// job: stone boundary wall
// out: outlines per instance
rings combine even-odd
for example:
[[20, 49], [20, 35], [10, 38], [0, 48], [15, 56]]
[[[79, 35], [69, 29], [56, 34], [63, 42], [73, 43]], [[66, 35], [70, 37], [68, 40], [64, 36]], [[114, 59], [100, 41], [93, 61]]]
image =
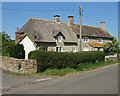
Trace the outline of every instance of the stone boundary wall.
[[118, 54], [114, 54], [116, 55], [106, 56], [105, 57], [105, 61], [112, 60], [118, 60]]
[[18, 59], [9, 57], [1, 56], [0, 57], [1, 59], [2, 57], [2, 67], [3, 69], [8, 70], [12, 72], [22, 73], [27, 74], [33, 74], [37, 72], [37, 64], [36, 60], [30, 59], [24, 60], [26, 59]]

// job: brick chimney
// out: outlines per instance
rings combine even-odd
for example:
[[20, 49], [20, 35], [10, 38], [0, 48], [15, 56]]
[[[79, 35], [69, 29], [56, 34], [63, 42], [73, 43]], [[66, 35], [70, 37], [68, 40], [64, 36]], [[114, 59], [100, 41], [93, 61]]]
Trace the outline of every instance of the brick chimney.
[[55, 18], [55, 22], [58, 23], [60, 22], [60, 15], [55, 15], [54, 18]]
[[18, 30], [15, 32], [15, 43], [19, 40], [20, 36], [19, 28], [15, 28]]
[[100, 22], [101, 27], [104, 31], [105, 29], [105, 22]]
[[74, 16], [68, 16], [68, 25], [73, 25], [73, 23], [74, 19], [73, 21]]

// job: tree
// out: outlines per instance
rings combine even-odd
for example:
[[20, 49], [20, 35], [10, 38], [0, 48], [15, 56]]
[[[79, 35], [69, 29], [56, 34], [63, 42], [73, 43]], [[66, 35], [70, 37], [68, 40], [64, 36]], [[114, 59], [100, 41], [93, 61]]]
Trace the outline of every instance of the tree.
[[10, 45], [14, 45], [14, 41], [11, 41], [13, 40], [9, 37], [11, 36], [8, 36], [8, 33], [7, 35], [5, 31], [1, 32], [0, 33], [1, 41], [0, 39], [1, 48], [0, 46], [3, 57], [4, 56], [9, 56], [9, 54], [7, 50]]
[[1, 31], [0, 35], [2, 38], [1, 42], [2, 40], [2, 56], [5, 56], [17, 58], [24, 59], [25, 55], [25, 53], [23, 45], [19, 44], [15, 44], [15, 42], [9, 37], [11, 36], [7, 36], [9, 35], [4, 32], [6, 31], [2, 32]]
[[0, 55], [2, 51], [2, 35], [0, 31]]
[[4, 32], [6, 31], [3, 31], [2, 34], [2, 39], [3, 43], [5, 41], [12, 41], [10, 37], [11, 36], [7, 36], [9, 35]]
[[8, 45], [13, 44], [14, 44], [14, 40], [13, 42], [12, 39], [9, 37], [11, 36], [7, 36], [9, 35], [5, 33], [7, 32], [4, 31], [2, 33], [1, 31], [2, 42], [2, 46], [3, 48]]
[[24, 59], [25, 57], [25, 52], [24, 48], [22, 44], [16, 44], [8, 46], [7, 51], [8, 52], [10, 57], [19, 58], [20, 59]]
[[119, 48], [118, 47], [119, 43], [115, 37], [113, 35], [113, 39], [112, 42], [108, 42], [108, 43], [104, 45], [103, 44], [105, 53], [107, 53], [109, 55], [115, 55], [113, 54], [118, 53]]

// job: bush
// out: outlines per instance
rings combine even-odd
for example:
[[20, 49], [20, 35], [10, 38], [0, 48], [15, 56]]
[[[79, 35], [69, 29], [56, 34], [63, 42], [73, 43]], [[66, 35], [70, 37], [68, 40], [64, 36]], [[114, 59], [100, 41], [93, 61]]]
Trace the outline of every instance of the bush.
[[29, 53], [29, 57], [27, 58], [32, 59], [36, 59], [37, 61], [37, 70], [38, 72], [42, 72], [47, 69], [49, 68], [50, 69], [57, 69], [70, 68], [74, 68], [74, 69], [78, 68], [79, 64], [82, 63], [90, 62], [94, 63], [100, 61], [104, 61], [105, 55], [107, 55], [103, 52], [97, 51], [92, 52], [94, 51], [90, 52], [78, 52], [74, 53], [62, 52], [57, 52], [45, 51], [35, 50], [37, 51], [33, 51]]
[[2, 52], [3, 56], [7, 56], [16, 58], [20, 59], [24, 59], [25, 57], [25, 53], [24, 48], [22, 44], [12, 44], [8, 46], [7, 46], [5, 50]]

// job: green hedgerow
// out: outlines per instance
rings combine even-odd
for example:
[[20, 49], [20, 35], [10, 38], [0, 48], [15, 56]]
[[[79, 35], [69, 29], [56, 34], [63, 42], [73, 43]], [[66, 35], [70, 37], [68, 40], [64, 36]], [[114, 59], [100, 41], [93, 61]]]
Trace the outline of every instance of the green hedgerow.
[[66, 52], [57, 52], [45, 51], [35, 50], [37, 51], [33, 51], [29, 53], [29, 57], [27, 58], [32, 59], [36, 59], [37, 61], [37, 70], [38, 72], [42, 72], [46, 70], [47, 69], [58, 69], [69, 68], [73, 68], [75, 69], [79, 67], [79, 64], [83, 63], [92, 62], [94, 64], [96, 62], [100, 61], [104, 61], [105, 55], [107, 55], [103, 52], [98, 51], [86, 52], [78, 52], [74, 53]]
[[10, 45], [6, 48], [6, 52], [9, 53], [9, 57], [19, 58], [20, 59], [24, 59], [25, 57], [25, 52], [24, 48], [22, 44], [12, 44], [14, 45]]

